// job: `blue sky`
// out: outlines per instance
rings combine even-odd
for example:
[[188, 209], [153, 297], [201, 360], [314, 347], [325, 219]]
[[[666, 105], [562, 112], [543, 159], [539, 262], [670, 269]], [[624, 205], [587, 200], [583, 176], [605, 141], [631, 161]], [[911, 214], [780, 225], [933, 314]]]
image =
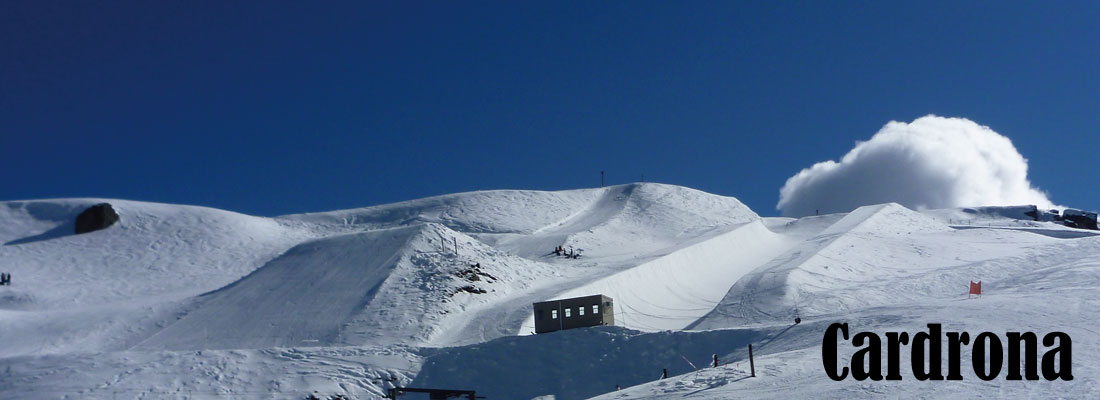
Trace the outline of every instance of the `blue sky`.
[[928, 114], [968, 118], [1009, 137], [1030, 164], [1030, 180], [1059, 204], [1095, 209], [1100, 198], [1095, 165], [1100, 119], [1100, 7], [1094, 2], [679, 2], [356, 2], [316, 5], [309, 2], [22, 2], [0, 3], [0, 199], [93, 196], [203, 205], [262, 215], [349, 208], [462, 191], [505, 188], [554, 190], [598, 186], [601, 169], [610, 184], [645, 180], [677, 184], [739, 198], [762, 215], [775, 215], [779, 189], [788, 177], [818, 161], [838, 158], [891, 120], [909, 121]]

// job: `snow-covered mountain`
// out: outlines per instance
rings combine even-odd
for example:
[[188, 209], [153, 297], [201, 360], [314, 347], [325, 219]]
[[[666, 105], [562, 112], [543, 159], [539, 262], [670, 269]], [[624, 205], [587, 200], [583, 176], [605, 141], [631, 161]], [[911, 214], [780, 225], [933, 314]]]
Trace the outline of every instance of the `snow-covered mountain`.
[[[69, 199], [0, 202], [0, 272], [12, 273], [12, 286], [0, 286], [0, 396], [10, 398], [302, 398], [308, 394], [379, 398], [393, 386], [470, 388], [491, 399], [523, 399], [549, 395], [559, 399], [679, 397], [706, 398], [804, 396], [812, 397], [1029, 396], [1093, 397], [1098, 383], [1100, 240], [1093, 232], [1015, 218], [1013, 212], [986, 208], [979, 214], [964, 209], [913, 211], [896, 204], [871, 205], [845, 213], [800, 218], [762, 218], [736, 199], [671, 185], [649, 183], [553, 192], [512, 190], [462, 193], [365, 208], [265, 218], [207, 208], [106, 199]], [[951, 330], [1065, 332], [1073, 338], [1073, 381], [982, 381], [964, 368], [965, 380], [954, 382], [831, 381], [823, 371], [821, 353], [823, 331], [832, 322], [849, 322], [857, 332], [916, 331], [936, 322]], [[585, 328], [533, 336], [532, 302], [600, 293], [614, 298], [616, 327]], [[119, 222], [101, 231], [73, 235], [76, 214], [103, 201], [119, 212]], [[758, 377], [747, 379], [746, 346], [754, 343]], [[986, 292], [980, 300], [966, 300], [969, 280], [982, 280]], [[570, 259], [552, 253], [560, 245], [582, 255]], [[705, 368], [716, 353], [724, 366]]]

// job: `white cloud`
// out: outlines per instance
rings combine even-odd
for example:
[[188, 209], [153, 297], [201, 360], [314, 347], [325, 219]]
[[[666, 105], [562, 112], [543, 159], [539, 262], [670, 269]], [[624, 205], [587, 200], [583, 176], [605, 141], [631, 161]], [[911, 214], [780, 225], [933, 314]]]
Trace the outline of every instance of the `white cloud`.
[[1027, 178], [1027, 162], [1008, 139], [989, 128], [963, 118], [947, 118], [929, 115], [909, 123], [890, 121], [867, 142], [858, 142], [839, 162], [827, 161], [818, 163], [789, 178], [780, 191], [778, 207], [785, 216], [813, 215], [819, 209], [821, 213], [846, 212], [863, 205], [896, 202], [913, 209], [941, 208], [965, 206], [1035, 204], [1041, 207], [1053, 206], [1046, 194], [1033, 187]]

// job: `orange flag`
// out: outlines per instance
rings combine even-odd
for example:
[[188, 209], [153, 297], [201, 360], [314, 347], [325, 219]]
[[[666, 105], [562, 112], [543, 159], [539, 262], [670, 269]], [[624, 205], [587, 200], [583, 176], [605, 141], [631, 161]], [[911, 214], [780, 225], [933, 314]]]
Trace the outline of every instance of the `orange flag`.
[[976, 283], [972, 280], [970, 283], [969, 295], [981, 295], [981, 280]]

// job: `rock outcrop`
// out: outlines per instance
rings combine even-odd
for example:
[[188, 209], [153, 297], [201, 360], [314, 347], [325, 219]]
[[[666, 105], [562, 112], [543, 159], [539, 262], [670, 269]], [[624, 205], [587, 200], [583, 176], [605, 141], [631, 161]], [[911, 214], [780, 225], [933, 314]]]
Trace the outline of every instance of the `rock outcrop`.
[[109, 203], [101, 203], [90, 207], [79, 214], [76, 219], [75, 226], [75, 233], [80, 234], [105, 229], [119, 220], [119, 216]]

